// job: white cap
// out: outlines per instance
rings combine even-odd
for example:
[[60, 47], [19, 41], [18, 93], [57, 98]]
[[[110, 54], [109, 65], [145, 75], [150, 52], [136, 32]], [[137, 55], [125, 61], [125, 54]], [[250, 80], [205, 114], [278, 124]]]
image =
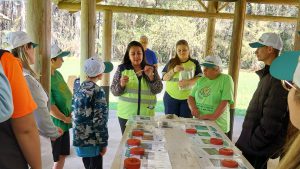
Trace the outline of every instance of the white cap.
[[217, 66], [221, 68], [222, 68], [222, 61], [220, 57], [218, 56], [208, 56], [204, 59], [206, 60], [201, 64], [199, 64], [205, 67], [213, 67]]
[[32, 44], [34, 48], [38, 45], [35, 43], [34, 44], [31, 38], [27, 35], [28, 34], [22, 31], [17, 31], [15, 32], [11, 32], [8, 34], [7, 41], [12, 47], [12, 49], [22, 46], [29, 43], [32, 43]]
[[84, 71], [87, 75], [89, 77], [95, 77], [99, 75], [100, 74], [105, 73], [109, 73], [113, 68], [113, 66], [111, 62], [103, 62], [99, 57], [95, 56], [93, 56], [85, 61], [84, 66]]
[[281, 51], [283, 47], [283, 43], [282, 40], [278, 34], [274, 33], [265, 33], [259, 38], [258, 42], [250, 43], [250, 47], [255, 48], [257, 48], [265, 46], [270, 46]]
[[52, 58], [61, 57], [67, 56], [71, 53], [68, 51], [62, 51], [61, 48], [58, 47], [57, 44], [53, 44], [51, 47], [51, 60]]

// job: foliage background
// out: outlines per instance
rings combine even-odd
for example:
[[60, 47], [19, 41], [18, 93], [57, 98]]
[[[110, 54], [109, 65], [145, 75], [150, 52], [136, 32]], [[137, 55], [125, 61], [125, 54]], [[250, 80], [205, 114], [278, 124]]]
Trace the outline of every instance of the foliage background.
[[[133, 40], [138, 40], [141, 35], [147, 35], [150, 40], [150, 46], [157, 54], [160, 65], [162, 66], [174, 55], [176, 42], [181, 39], [186, 39], [189, 43], [192, 57], [197, 59], [201, 62], [204, 58], [207, 26], [207, 19], [202, 18], [180, 17], [149, 15], [143, 15], [120, 13], [113, 13], [113, 33], [112, 60], [118, 64], [125, 52], [127, 44]], [[258, 80], [253, 71], [258, 69], [262, 66], [257, 60], [254, 53], [255, 50], [251, 49], [248, 44], [259, 37], [263, 32], [274, 32], [279, 33], [283, 40], [284, 44], [284, 50], [289, 50], [293, 49], [294, 36], [296, 27], [294, 23], [255, 21], [247, 20], [245, 23], [242, 53], [241, 58], [241, 71], [239, 80], [237, 110], [243, 114], [255, 88]], [[52, 32], [52, 43], [56, 43], [65, 50], [71, 50], [73, 58], [68, 58], [63, 67], [62, 70], [66, 79], [71, 75], [79, 75], [80, 39], [80, 12], [72, 13], [63, 10], [59, 10], [54, 3], [52, 6]], [[20, 0], [5, 0], [0, 2], [0, 13], [10, 19], [8, 20], [0, 19], [0, 48], [8, 48], [7, 44], [4, 43], [7, 33], [11, 31], [22, 30], [26, 31], [25, 14], [26, 1]], [[139, 7], [187, 10], [204, 11], [196, 0], [104, 0], [103, 4], [114, 5], [122, 5]], [[225, 65], [228, 66], [232, 33], [232, 20], [217, 19], [214, 41], [214, 54], [221, 57]], [[281, 5], [251, 4], [247, 3], [247, 14], [259, 15], [288, 16], [297, 17], [298, 10], [295, 6]], [[97, 11], [96, 18], [96, 51], [101, 57], [102, 45], [102, 37], [103, 13]], [[229, 3], [229, 5], [220, 12], [233, 13], [234, 9], [234, 3]]]
[[[175, 43], [180, 39], [186, 39], [190, 45], [192, 56], [200, 61], [204, 58], [207, 23], [207, 19], [202, 18], [180, 17], [149, 15], [143, 15], [120, 13], [114, 13], [113, 18], [113, 60], [119, 60], [122, 58], [128, 43], [133, 40], [138, 40], [141, 35], [146, 35], [149, 37], [152, 49], [157, 52], [158, 58], [160, 63], [164, 64], [174, 55], [175, 49]], [[258, 64], [252, 49], [249, 48], [248, 44], [259, 37], [264, 32], [275, 32], [280, 34], [284, 42], [284, 50], [291, 50], [293, 47], [293, 42], [295, 30], [295, 24], [291, 23], [256, 21], [246, 20], [245, 27], [241, 63], [241, 68], [246, 69], [255, 68]], [[80, 50], [80, 12], [70, 13], [68, 11], [60, 10], [53, 3], [52, 10], [52, 43], [57, 43], [65, 49], [72, 51], [73, 55], [79, 57]], [[0, 20], [1, 47], [7, 47], [3, 44], [7, 31], [26, 30], [25, 15], [25, 9], [26, 1], [18, 0], [6, 0], [0, 2], [0, 13], [12, 20]], [[204, 11], [196, 0], [106, 0], [102, 3], [110, 5], [123, 5], [139, 7], [187, 10]], [[216, 25], [216, 33], [214, 39], [214, 54], [219, 55], [227, 65], [229, 59], [231, 38], [232, 36], [232, 20], [218, 19]], [[287, 16], [292, 16], [297, 17], [298, 10], [295, 6], [281, 5], [253, 4], [247, 3], [247, 14], [262, 15]], [[97, 12], [96, 45], [97, 52], [101, 54], [102, 48], [102, 27], [103, 23], [102, 12]], [[229, 3], [229, 5], [220, 12], [233, 13], [234, 9], [234, 3]]]

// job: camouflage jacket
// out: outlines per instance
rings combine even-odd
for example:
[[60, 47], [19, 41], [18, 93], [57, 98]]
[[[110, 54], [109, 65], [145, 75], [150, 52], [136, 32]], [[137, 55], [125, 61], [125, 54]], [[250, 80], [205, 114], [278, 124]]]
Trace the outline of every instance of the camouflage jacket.
[[72, 114], [73, 122], [73, 145], [79, 147], [98, 146], [103, 147], [107, 147], [108, 133], [107, 125], [108, 117], [108, 108], [105, 96], [104, 90], [92, 81], [84, 81], [81, 85], [78, 90], [75, 90], [72, 101], [73, 115]]

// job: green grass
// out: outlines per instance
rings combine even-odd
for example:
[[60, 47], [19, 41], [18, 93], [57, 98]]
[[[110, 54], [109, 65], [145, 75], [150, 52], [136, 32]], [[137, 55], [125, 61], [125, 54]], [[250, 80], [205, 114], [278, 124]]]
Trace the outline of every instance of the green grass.
[[[253, 72], [248, 71], [244, 70], [240, 70], [238, 85], [238, 88], [236, 104], [236, 115], [244, 116], [250, 100], [257, 86], [258, 80], [259, 80], [257, 75]], [[66, 81], [68, 81], [68, 77], [72, 75], [74, 75], [78, 76], [80, 71], [79, 69], [80, 67], [80, 60], [79, 58], [71, 57], [66, 57], [62, 67], [59, 70], [63, 75]], [[162, 100], [163, 93], [162, 93], [158, 95], [157, 96], [158, 102], [155, 111], [158, 112], [164, 112], [164, 108]], [[112, 110], [116, 110], [117, 106], [117, 97], [113, 96], [110, 92], [110, 109]], [[114, 70], [111, 74], [111, 82], [113, 77], [115, 69]], [[114, 63], [115, 67], [116, 68], [119, 63]], [[224, 72], [227, 73], [226, 69]]]
[[244, 116], [249, 103], [257, 86], [259, 78], [258, 77], [255, 72], [251, 72], [243, 70], [241, 70], [239, 76], [237, 96], [236, 103], [236, 115], [240, 115]]

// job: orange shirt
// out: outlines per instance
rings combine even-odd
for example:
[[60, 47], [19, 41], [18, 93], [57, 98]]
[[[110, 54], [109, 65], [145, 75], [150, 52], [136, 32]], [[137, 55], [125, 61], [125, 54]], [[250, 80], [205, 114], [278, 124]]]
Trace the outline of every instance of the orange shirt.
[[3, 67], [4, 72], [10, 84], [12, 90], [12, 94], [14, 107], [14, 111], [12, 117], [13, 118], [19, 118], [27, 115], [33, 112], [37, 107], [37, 106], [32, 97], [30, 91], [28, 87], [22, 71], [22, 65], [20, 60], [12, 55], [11, 53], [6, 52], [2, 55], [1, 59], [1, 63]]

